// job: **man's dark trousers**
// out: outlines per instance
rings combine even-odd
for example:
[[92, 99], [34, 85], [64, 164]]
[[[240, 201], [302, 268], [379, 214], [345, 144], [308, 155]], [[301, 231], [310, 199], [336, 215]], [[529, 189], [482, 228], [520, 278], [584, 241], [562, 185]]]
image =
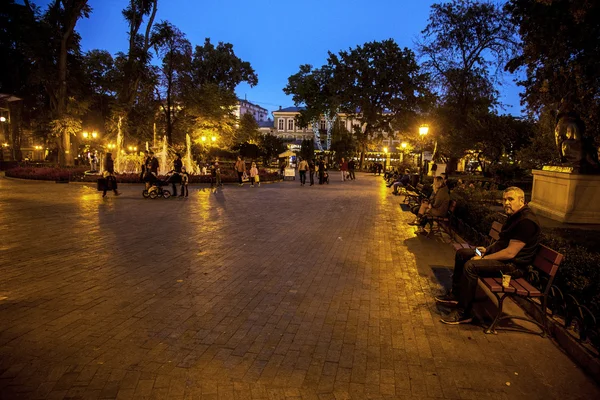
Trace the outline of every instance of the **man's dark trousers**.
[[455, 263], [452, 286], [452, 292], [458, 300], [458, 307], [467, 313], [470, 314], [477, 287], [477, 282], [479, 277], [501, 277], [500, 272], [510, 275], [517, 270], [516, 266], [509, 262], [485, 259], [479, 260], [470, 260], [475, 254], [475, 249], [461, 249], [456, 252], [455, 259]]

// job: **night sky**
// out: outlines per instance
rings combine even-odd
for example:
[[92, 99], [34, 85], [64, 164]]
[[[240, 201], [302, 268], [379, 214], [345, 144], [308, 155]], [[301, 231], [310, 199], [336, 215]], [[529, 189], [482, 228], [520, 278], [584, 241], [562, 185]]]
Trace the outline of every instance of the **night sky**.
[[[184, 32], [193, 45], [202, 44], [207, 36], [215, 44], [220, 41], [232, 43], [236, 54], [242, 59], [251, 63], [259, 78], [259, 84], [253, 88], [243, 84], [238, 87], [237, 92], [239, 96], [273, 111], [280, 106], [287, 107], [293, 105], [292, 99], [282, 92], [289, 76], [297, 72], [300, 64], [311, 64], [318, 67], [326, 63], [327, 51], [337, 52], [369, 41], [393, 38], [401, 47], [414, 48], [415, 40], [426, 25], [430, 7], [436, 1], [426, 0], [305, 0], [297, 2], [268, 0], [241, 1], [159, 0], [156, 21], [168, 20]], [[120, 11], [128, 4], [128, 0], [88, 0], [93, 10], [89, 19], [80, 20], [75, 28], [82, 37], [82, 50], [103, 49], [113, 53], [127, 51], [127, 25]], [[520, 116], [519, 90], [513, 82], [513, 76], [507, 75], [501, 91], [501, 102], [507, 104], [506, 110], [501, 112]], [[33, 0], [44, 9], [50, 0]]]

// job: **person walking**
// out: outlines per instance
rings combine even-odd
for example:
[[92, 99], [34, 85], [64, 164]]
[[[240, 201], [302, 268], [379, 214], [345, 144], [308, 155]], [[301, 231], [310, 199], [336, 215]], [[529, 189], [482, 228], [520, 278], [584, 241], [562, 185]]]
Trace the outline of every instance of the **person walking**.
[[119, 196], [120, 194], [117, 189], [117, 183], [116, 178], [114, 175], [114, 162], [112, 158], [112, 154], [107, 152], [106, 156], [105, 165], [104, 178], [106, 178], [106, 184], [104, 188], [102, 198], [106, 197], [107, 190], [113, 190], [115, 196]]
[[322, 157], [319, 161], [318, 165], [318, 169], [319, 183], [321, 186], [324, 182], [325, 164], [323, 159]]
[[300, 160], [298, 168], [300, 177], [301, 186], [304, 186], [306, 182], [306, 173], [309, 169], [309, 166], [307, 161], [303, 159]]
[[346, 177], [348, 169], [348, 162], [342, 157], [341, 159], [340, 166], [342, 182], [346, 181]]
[[434, 160], [433, 163], [431, 167], [432, 177], [436, 177], [437, 169], [438, 167], [436, 162]]
[[246, 170], [244, 161], [242, 160], [241, 156], [238, 156], [236, 162], [234, 166], [236, 173], [237, 171], [238, 178], [238, 182], [239, 186], [243, 186], [243, 182], [242, 178], [245, 171]]
[[310, 186], [313, 186], [314, 184], [314, 176], [316, 168], [315, 163], [313, 159], [311, 159], [308, 164], [309, 165], [310, 181]]
[[216, 160], [211, 169], [211, 187], [215, 186], [216, 187], [222, 186], [221, 179], [221, 174], [220, 167], [217, 161]]
[[349, 179], [353, 180], [357, 179], [355, 177], [355, 172], [356, 164], [353, 158], [348, 163], [348, 165]]
[[256, 182], [258, 187], [260, 187], [260, 183], [259, 172], [255, 162], [252, 162], [250, 170], [250, 173], [251, 187], [254, 187]]

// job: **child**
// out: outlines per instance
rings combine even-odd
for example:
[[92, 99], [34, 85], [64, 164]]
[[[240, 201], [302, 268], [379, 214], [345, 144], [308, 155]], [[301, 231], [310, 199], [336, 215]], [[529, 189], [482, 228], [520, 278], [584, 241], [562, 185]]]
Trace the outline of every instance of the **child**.
[[181, 169], [180, 178], [180, 193], [179, 197], [184, 197], [184, 190], [185, 192], [185, 197], [188, 197], [188, 191], [189, 175], [186, 171], [186, 169], [184, 165]]
[[255, 162], [252, 162], [251, 169], [250, 168], [251, 187], [254, 187], [254, 183], [256, 182], [260, 188], [260, 186], [259, 173]]

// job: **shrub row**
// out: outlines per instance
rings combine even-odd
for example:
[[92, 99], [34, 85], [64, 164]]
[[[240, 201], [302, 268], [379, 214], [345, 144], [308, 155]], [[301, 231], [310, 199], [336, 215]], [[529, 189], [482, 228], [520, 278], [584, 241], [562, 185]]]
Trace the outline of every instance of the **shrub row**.
[[[39, 180], [82, 182], [96, 182], [100, 175], [85, 175], [86, 168], [69, 168], [47, 167], [17, 167], [6, 171], [6, 176], [15, 178]], [[140, 177], [140, 173], [131, 173], [129, 174], [116, 174], [118, 183], [141, 183]], [[271, 172], [261, 169], [259, 173], [261, 182], [275, 181], [279, 179], [278, 172]], [[237, 182], [238, 176], [233, 170], [225, 169], [221, 174], [222, 182], [226, 183]], [[190, 183], [211, 183], [211, 175], [190, 175]], [[166, 177], [160, 177], [162, 180]]]

